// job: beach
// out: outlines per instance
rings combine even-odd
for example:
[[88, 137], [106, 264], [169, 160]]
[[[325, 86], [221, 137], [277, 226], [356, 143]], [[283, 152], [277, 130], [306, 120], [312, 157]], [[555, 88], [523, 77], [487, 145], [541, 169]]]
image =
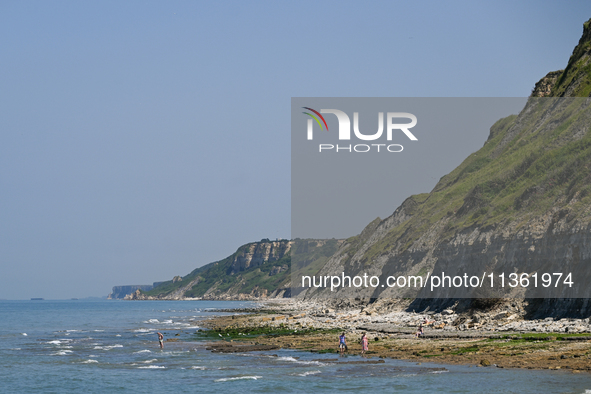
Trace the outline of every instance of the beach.
[[[366, 307], [337, 310], [312, 302], [274, 302], [265, 303], [259, 310], [236, 310], [238, 314], [217, 317], [203, 323], [211, 332], [212, 337], [224, 338], [222, 342], [211, 349], [220, 352], [236, 352], [279, 349], [294, 349], [323, 354], [338, 354], [338, 336], [345, 331], [349, 355], [361, 353], [360, 336], [366, 332], [369, 339], [368, 359], [397, 359], [415, 362], [433, 362], [451, 364], [473, 365], [479, 367], [544, 369], [561, 369], [577, 373], [591, 373], [591, 329], [588, 319], [557, 319], [525, 320], [505, 309], [486, 313], [472, 313], [472, 320], [466, 314], [444, 313], [417, 313], [398, 310], [381, 313]], [[418, 325], [426, 319], [430, 322], [424, 326], [424, 334], [416, 337]]]
[[[512, 368], [508, 363], [494, 368], [495, 359], [482, 350], [461, 356], [428, 357], [421, 349], [440, 350], [432, 345], [467, 347], [470, 339], [441, 340], [424, 338], [419, 340], [387, 338], [389, 334], [367, 330], [370, 340], [368, 355], [359, 355], [358, 335], [362, 330], [346, 329], [349, 351], [342, 356], [334, 353], [340, 331], [331, 325], [341, 312], [335, 311], [336, 318], [313, 316], [313, 309], [306, 313], [297, 302], [283, 303], [220, 301], [58, 301], [1, 301], [0, 309], [0, 393], [29, 392], [97, 393], [108, 392], [152, 392], [167, 393], [218, 392], [224, 390], [245, 392], [331, 392], [352, 390], [356, 392], [419, 392], [423, 393], [466, 392], [538, 393], [543, 392], [588, 393], [591, 388], [591, 375], [583, 368], [580, 358], [559, 359], [553, 366], [561, 366], [561, 370]], [[372, 322], [387, 316], [381, 314], [357, 319], [357, 324], [383, 324]], [[478, 367], [481, 358], [488, 358], [492, 364], [487, 367]], [[163, 350], [159, 346], [157, 332], [164, 334]], [[432, 330], [426, 327], [425, 336], [430, 335]], [[572, 343], [586, 345], [585, 341]], [[561, 340], [552, 343], [563, 345]]]

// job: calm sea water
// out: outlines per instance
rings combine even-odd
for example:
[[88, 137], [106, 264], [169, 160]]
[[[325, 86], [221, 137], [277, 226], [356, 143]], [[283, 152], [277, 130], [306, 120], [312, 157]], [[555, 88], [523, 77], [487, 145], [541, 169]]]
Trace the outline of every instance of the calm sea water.
[[[537, 371], [411, 363], [389, 359], [383, 364], [364, 365], [354, 364], [345, 365], [317, 359], [335, 359], [336, 356], [285, 350], [244, 354], [215, 354], [205, 350], [205, 342], [195, 340], [194, 333], [200, 320], [219, 313], [216, 308], [242, 307], [252, 305], [244, 302], [171, 301], [0, 301], [0, 392], [13, 393], [54, 392], [61, 393], [149, 392], [158, 393], [241, 391], [246, 392], [409, 392], [432, 393], [438, 392], [459, 393], [487, 392], [510, 393], [591, 393], [591, 374], [575, 374], [565, 371]], [[164, 332], [166, 338], [176, 338], [178, 342], [166, 342], [163, 350], [159, 349], [156, 331]], [[363, 360], [358, 356], [348, 356], [347, 361]]]

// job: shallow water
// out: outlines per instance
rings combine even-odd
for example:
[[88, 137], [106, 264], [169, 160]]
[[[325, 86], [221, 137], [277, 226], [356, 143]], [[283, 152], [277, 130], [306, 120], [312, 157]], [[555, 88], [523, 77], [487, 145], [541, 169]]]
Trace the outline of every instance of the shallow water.
[[[212, 309], [250, 306], [245, 302], [181, 301], [80, 301], [0, 301], [0, 392], [171, 392], [213, 392], [224, 390], [250, 392], [373, 392], [380, 391], [433, 393], [437, 392], [460, 393], [484, 392], [513, 393], [591, 393], [591, 375], [559, 371], [518, 370], [414, 363], [388, 359], [382, 364], [340, 364], [335, 360], [346, 361], [364, 360], [358, 356], [349, 356], [342, 359], [335, 355], [324, 355], [288, 350], [242, 354], [222, 354], [205, 351], [205, 342], [196, 340], [193, 334], [198, 327], [198, 321], [216, 314]], [[166, 338], [176, 338], [178, 342], [166, 342], [163, 350], [159, 349], [156, 332], [162, 331]]]

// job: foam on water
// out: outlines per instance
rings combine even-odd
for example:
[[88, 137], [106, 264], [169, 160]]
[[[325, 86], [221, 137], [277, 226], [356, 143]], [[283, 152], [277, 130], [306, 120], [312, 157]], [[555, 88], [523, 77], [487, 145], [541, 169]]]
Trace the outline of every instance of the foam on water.
[[163, 369], [167, 368], [164, 366], [150, 365], [148, 366], [141, 366], [137, 368], [139, 369]]
[[289, 356], [285, 357], [278, 357], [277, 360], [284, 361], [288, 361], [304, 365], [312, 365], [325, 366], [330, 365], [329, 363], [325, 363], [318, 361], [309, 361], [299, 360]]
[[207, 367], [199, 366], [192, 366], [191, 369], [200, 370], [205, 370], [206, 368]]
[[188, 350], [181, 350], [179, 351], [160, 351], [160, 354], [165, 355], [175, 356], [179, 356], [183, 354], [191, 352]]
[[242, 377], [223, 378], [215, 380], [213, 381], [216, 382], [224, 382], [228, 381], [241, 380], [245, 379], [254, 380], [260, 379], [263, 377], [261, 376], [240, 376]]
[[279, 357], [278, 360], [286, 361], [290, 361], [297, 362], [298, 360], [293, 357], [289, 356], [282, 356], [284, 357]]
[[134, 354], [149, 353], [151, 353], [151, 351], [146, 349], [142, 350], [138, 351], [132, 353]]
[[80, 362], [83, 364], [99, 363], [98, 362], [98, 361], [93, 359], [89, 359], [84, 361]]
[[318, 370], [315, 371], [307, 371], [303, 373], [299, 374], [295, 374], [298, 376], [302, 376], [303, 377], [311, 375], [319, 374], [322, 372]]
[[62, 356], [69, 355], [74, 352], [71, 350], [63, 350], [50, 354], [53, 355], [57, 355]]
[[44, 342], [47, 344], [54, 345], [62, 347], [69, 347], [66, 345], [68, 345], [74, 341], [71, 339], [62, 339], [60, 340], [55, 340]]
[[115, 345], [100, 346], [96, 346], [92, 349], [101, 350], [110, 350], [114, 348], [122, 348], [123, 346], [124, 345], [117, 344]]

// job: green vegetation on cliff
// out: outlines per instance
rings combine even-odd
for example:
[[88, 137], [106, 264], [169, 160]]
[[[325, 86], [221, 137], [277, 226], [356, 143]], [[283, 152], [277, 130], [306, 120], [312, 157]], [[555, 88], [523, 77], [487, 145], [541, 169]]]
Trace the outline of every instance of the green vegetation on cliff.
[[[489, 138], [481, 149], [467, 157], [462, 164], [441, 179], [431, 192], [410, 197], [399, 207], [411, 218], [393, 227], [364, 253], [362, 261], [370, 265], [376, 258], [394, 250], [402, 252], [412, 247], [427, 231], [433, 231], [437, 224], [444, 224], [444, 228], [436, 230], [438, 238], [449, 239], [461, 232], [474, 228], [488, 228], [517, 221], [517, 228], [557, 207], [564, 207], [562, 215], [568, 215], [569, 220], [588, 217], [591, 204], [591, 112], [588, 99], [571, 96], [589, 96], [591, 92], [591, 21], [584, 24], [584, 33], [565, 70], [551, 73], [537, 84], [526, 106], [519, 115], [512, 115], [498, 121], [491, 127]], [[365, 242], [365, 237], [361, 234], [347, 240], [346, 253], [352, 257]], [[380, 226], [373, 222], [367, 228]]]
[[213, 298], [223, 296], [235, 297], [240, 294], [245, 294], [255, 296], [267, 295], [280, 288], [285, 287], [289, 279], [289, 268], [291, 264], [290, 250], [291, 242], [286, 240], [272, 242], [266, 239], [259, 242], [250, 243], [239, 247], [236, 252], [222, 260], [204, 265], [196, 269], [184, 277], [165, 282], [151, 290], [141, 294], [158, 298], [207, 297]]
[[[194, 297], [215, 298], [231, 298], [276, 296], [283, 292], [289, 294], [291, 266], [291, 248], [294, 243], [288, 240], [272, 241], [266, 239], [259, 242], [250, 243], [239, 247], [236, 252], [224, 259], [200, 267], [183, 277], [164, 282], [150, 291], [141, 292], [142, 296], [167, 299], [172, 298]], [[336, 251], [340, 242], [334, 239], [317, 242], [298, 242], [299, 247], [304, 249], [297, 256], [317, 263], [305, 269], [313, 275]]]

